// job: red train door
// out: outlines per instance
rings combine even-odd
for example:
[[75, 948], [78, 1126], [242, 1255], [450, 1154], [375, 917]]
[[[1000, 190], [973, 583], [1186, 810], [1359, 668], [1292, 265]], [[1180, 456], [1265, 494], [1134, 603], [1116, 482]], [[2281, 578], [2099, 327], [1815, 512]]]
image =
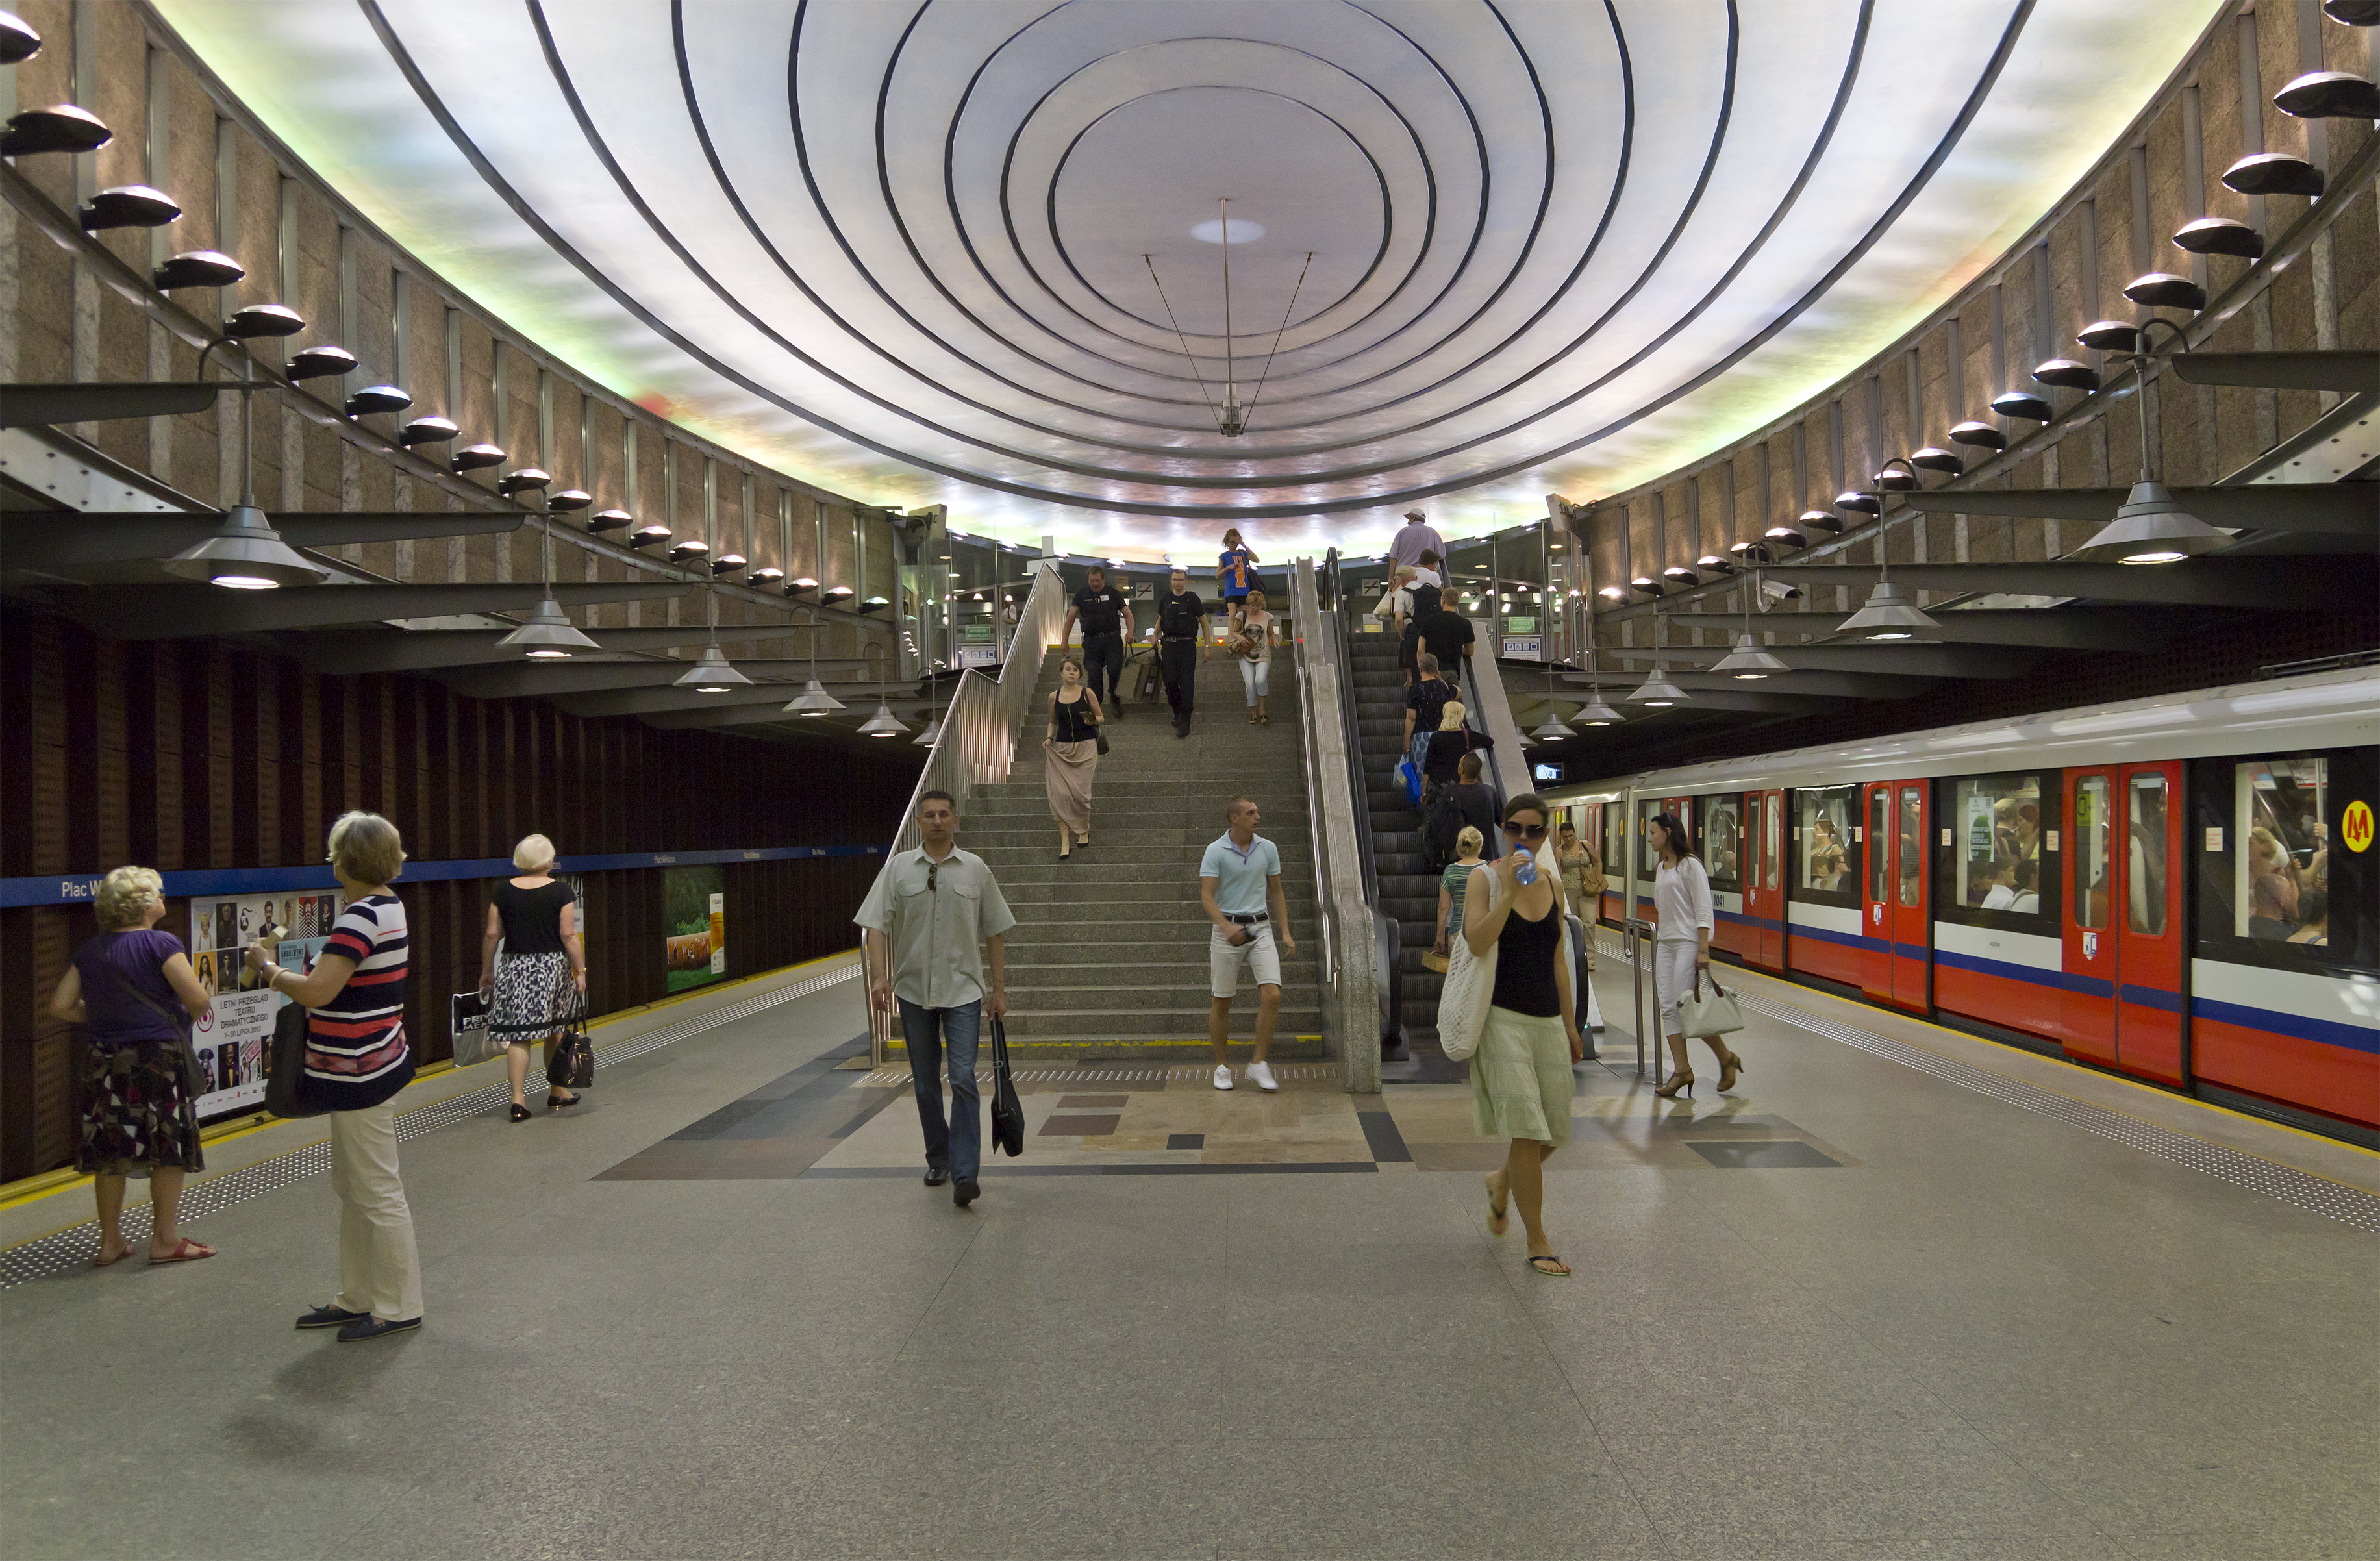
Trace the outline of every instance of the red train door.
[[1783, 930], [1785, 918], [1782, 858], [1785, 853], [1782, 792], [1748, 793], [1744, 798], [1743, 895], [1747, 934], [1745, 955], [1747, 962], [1764, 969], [1783, 971]]
[[1928, 1008], [1929, 913], [1927, 893], [1930, 854], [1924, 846], [1927, 815], [1926, 782], [1872, 783], [1864, 789], [1864, 822], [1860, 828], [1865, 858], [1860, 959], [1863, 989], [1871, 998], [1921, 1012]]
[[2117, 1061], [2116, 997], [2119, 970], [2119, 942], [2112, 926], [2113, 910], [2120, 903], [2120, 857], [2114, 848], [2117, 776], [2113, 769], [2067, 770], [2063, 816], [2070, 827], [2070, 838], [2063, 853], [2067, 868], [2062, 922], [2064, 990], [2058, 1000], [2061, 1043], [2067, 1051], [2108, 1067]]
[[2117, 928], [2116, 1061], [2125, 1071], [2177, 1084], [2183, 1083], [2182, 926], [2181, 865], [2188, 861], [2182, 841], [2182, 780], [2180, 763], [2127, 765], [2119, 771], [2120, 827], [2116, 832], [2122, 894], [2112, 919]]

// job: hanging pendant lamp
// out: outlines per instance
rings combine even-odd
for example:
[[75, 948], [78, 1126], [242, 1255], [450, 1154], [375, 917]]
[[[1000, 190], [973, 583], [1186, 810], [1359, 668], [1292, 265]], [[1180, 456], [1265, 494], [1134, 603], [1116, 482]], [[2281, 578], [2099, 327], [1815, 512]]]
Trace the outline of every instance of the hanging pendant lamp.
[[565, 659], [577, 650], [601, 648], [591, 637], [576, 629], [553, 595], [552, 528], [550, 519], [543, 538], [543, 567], [545, 597], [527, 622], [497, 641], [500, 647], [520, 647], [528, 658], [540, 659]]
[[[1879, 518], [1877, 533], [1880, 578], [1864, 606], [1843, 622], [1838, 632], [1855, 637], [1877, 641], [1893, 641], [1911, 638], [1920, 631], [1939, 629], [1938, 623], [1907, 599], [1889, 580], [1888, 531], [1891, 521]], [[1898, 458], [1886, 466], [1908, 463]]]
[[161, 563], [164, 571], [176, 576], [234, 589], [272, 589], [285, 586], [311, 586], [327, 578], [330, 572], [286, 545], [256, 503], [253, 489], [250, 398], [240, 394], [243, 468], [242, 501], [226, 512], [222, 525], [210, 536]]
[[816, 673], [818, 611], [814, 609], [810, 612], [809, 627], [811, 672], [802, 692], [782, 708], [783, 713], [802, 717], [823, 716], [843, 710], [846, 708], [825, 691]]
[[2069, 557], [2081, 562], [2112, 562], [2142, 565], [2166, 563], [2221, 550], [2233, 538], [2186, 512], [2159, 480], [2155, 480], [2150, 465], [2146, 404], [2148, 390], [2147, 369], [2153, 356], [2146, 350], [2150, 333], [2160, 326], [2180, 338], [2182, 333], [2168, 321], [2154, 318], [2142, 324], [2140, 349], [2129, 355], [2137, 375], [2136, 399], [2141, 440], [2141, 472], [2116, 517]]
[[674, 680], [674, 686], [692, 689], [704, 694], [724, 693], [739, 686], [750, 686], [752, 679], [733, 667], [717, 642], [716, 585], [714, 581], [706, 594], [710, 637], [694, 667]]

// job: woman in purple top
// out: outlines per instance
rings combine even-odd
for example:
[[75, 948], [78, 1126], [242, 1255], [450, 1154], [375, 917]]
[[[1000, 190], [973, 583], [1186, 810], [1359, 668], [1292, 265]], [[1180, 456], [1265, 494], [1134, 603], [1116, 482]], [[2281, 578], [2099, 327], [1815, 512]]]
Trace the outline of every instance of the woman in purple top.
[[128, 1178], [149, 1178], [153, 1185], [150, 1263], [192, 1262], [214, 1255], [214, 1249], [179, 1234], [176, 1218], [186, 1174], [204, 1168], [194, 1099], [185, 1085], [188, 1022], [209, 1012], [212, 1001], [177, 938], [154, 930], [166, 910], [158, 872], [128, 865], [107, 874], [94, 897], [99, 933], [77, 950], [50, 1003], [53, 1017], [88, 1028], [82, 1061], [86, 1107], [76, 1166], [93, 1177], [103, 1241], [94, 1265], [111, 1266], [132, 1251], [120, 1228]]

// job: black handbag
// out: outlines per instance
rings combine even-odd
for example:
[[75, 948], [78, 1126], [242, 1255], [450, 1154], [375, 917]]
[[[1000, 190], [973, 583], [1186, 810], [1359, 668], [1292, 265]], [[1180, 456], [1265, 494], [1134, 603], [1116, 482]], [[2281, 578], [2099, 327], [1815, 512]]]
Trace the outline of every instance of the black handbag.
[[269, 1052], [265, 1102], [266, 1110], [276, 1117], [290, 1119], [324, 1115], [325, 1107], [306, 1104], [303, 1094], [304, 1060], [310, 1012], [301, 1004], [285, 999], [276, 1015]]
[[577, 1092], [591, 1087], [595, 1066], [591, 1041], [584, 1030], [584, 1004], [582, 1000], [570, 1020], [571, 1029], [556, 1047], [545, 1071], [550, 1087], [565, 1089]]
[[993, 1148], [1013, 1157], [1021, 1156], [1025, 1134], [1024, 1116], [1012, 1077], [1003, 1021], [996, 1017], [990, 1022], [994, 1078], [990, 1111]]
[[176, 1063], [181, 1088], [186, 1100], [194, 1103], [210, 1091], [211, 1085], [200, 1072], [194, 1045], [189, 1033], [190, 1023], [188, 1014], [180, 1010], [169, 1010], [134, 985], [124, 971], [103, 959], [101, 962], [125, 992], [177, 1031], [180, 1039], [176, 1043]]

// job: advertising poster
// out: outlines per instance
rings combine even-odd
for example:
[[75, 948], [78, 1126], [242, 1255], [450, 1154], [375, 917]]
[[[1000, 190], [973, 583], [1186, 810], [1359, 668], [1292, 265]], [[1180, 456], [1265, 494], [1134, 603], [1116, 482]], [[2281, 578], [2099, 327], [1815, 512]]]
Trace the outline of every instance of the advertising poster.
[[725, 975], [723, 866], [711, 865], [670, 867], [663, 871], [666, 991], [676, 992], [705, 985]]
[[336, 892], [292, 894], [209, 898], [190, 901], [190, 959], [200, 984], [215, 996], [212, 1010], [194, 1023], [191, 1039], [206, 1090], [195, 1104], [201, 1119], [254, 1108], [262, 1104], [271, 1032], [284, 998], [263, 987], [260, 977], [245, 969], [246, 944], [275, 926], [285, 929], [274, 957], [282, 966], [305, 971], [326, 941], [339, 910]]

